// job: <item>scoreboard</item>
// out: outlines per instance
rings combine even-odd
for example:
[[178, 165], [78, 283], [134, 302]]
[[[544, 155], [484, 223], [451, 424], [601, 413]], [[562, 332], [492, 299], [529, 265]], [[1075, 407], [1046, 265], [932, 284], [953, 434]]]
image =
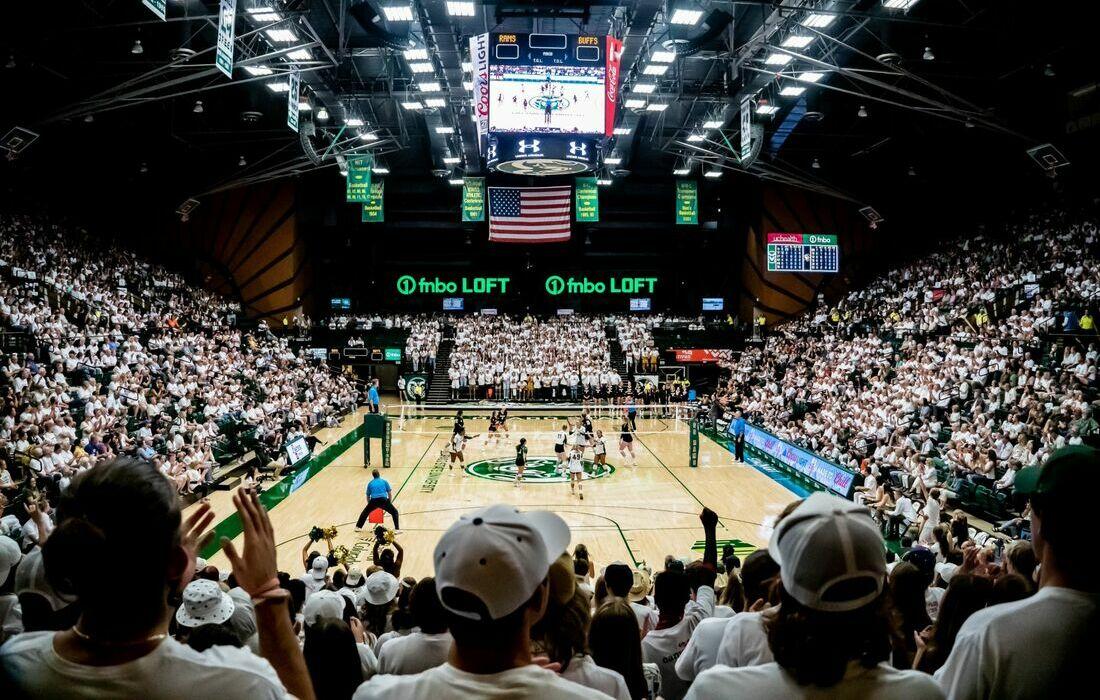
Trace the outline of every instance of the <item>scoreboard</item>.
[[836, 235], [825, 234], [775, 233], [769, 233], [767, 237], [767, 272], [802, 272], [835, 273], [839, 271], [839, 248]]

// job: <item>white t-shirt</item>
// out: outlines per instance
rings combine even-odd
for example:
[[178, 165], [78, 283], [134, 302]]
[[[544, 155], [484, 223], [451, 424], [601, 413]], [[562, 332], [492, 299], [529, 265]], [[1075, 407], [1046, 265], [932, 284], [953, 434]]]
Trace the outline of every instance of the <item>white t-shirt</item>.
[[0, 674], [27, 697], [72, 698], [141, 698], [145, 700], [176, 700], [184, 697], [251, 698], [290, 698], [270, 663], [247, 650], [219, 645], [200, 653], [170, 638], [164, 640], [150, 653], [134, 661], [112, 666], [96, 667], [77, 664], [60, 657], [53, 648], [54, 632], [31, 632], [17, 636], [0, 648]]
[[810, 685], [802, 686], [774, 661], [763, 665], [739, 668], [717, 666], [703, 673], [697, 678], [686, 696], [687, 700], [727, 700], [735, 690], [737, 696], [759, 700], [789, 700], [793, 698], [873, 698], [877, 700], [940, 700], [944, 696], [930, 676], [919, 671], [895, 669], [883, 662], [871, 669], [864, 668], [857, 662], [851, 662], [842, 681], [829, 689]]
[[562, 677], [585, 687], [597, 690], [617, 700], [632, 700], [625, 681], [621, 674], [617, 671], [599, 666], [589, 655], [574, 657], [570, 662], [568, 668], [561, 673]]
[[1097, 620], [1098, 601], [1096, 596], [1068, 588], [1045, 586], [1034, 595], [1022, 600], [988, 607], [975, 613], [962, 625], [951, 653], [944, 664], [934, 675], [940, 687], [953, 699], [1008, 697], [1025, 698], [1072, 696], [1087, 692], [1094, 682], [1092, 661], [1100, 642]]
[[718, 652], [729, 618], [712, 617], [701, 621], [693, 632], [687, 645], [675, 664], [676, 673], [681, 679], [689, 681], [697, 677], [701, 672], [710, 668], [715, 665]]
[[715, 603], [715, 594], [710, 586], [700, 586], [696, 595], [696, 600], [687, 602], [683, 619], [674, 626], [663, 629], [653, 629], [642, 640], [643, 661], [656, 664], [660, 667], [662, 696], [667, 700], [681, 700], [690, 683], [677, 676], [676, 662], [686, 646], [695, 628], [700, 622], [713, 614]]
[[629, 607], [634, 611], [639, 627], [642, 638], [650, 631], [655, 628], [659, 618], [658, 612], [652, 608], [637, 602], [631, 602]]
[[524, 666], [493, 674], [471, 674], [446, 663], [421, 673], [403, 676], [379, 675], [360, 685], [353, 696], [353, 700], [437, 700], [456, 698], [505, 698], [515, 700], [527, 698], [543, 700], [606, 700], [607, 696], [596, 690], [582, 686], [535, 665]]
[[378, 671], [383, 674], [406, 675], [418, 673], [446, 662], [453, 640], [449, 631], [438, 634], [425, 634], [421, 632], [413, 632], [407, 635], [390, 639], [380, 649], [378, 660]]
[[463, 435], [457, 433], [453, 435], [450, 450], [453, 453], [459, 453], [463, 451], [464, 441], [465, 439]]
[[769, 646], [761, 612], [744, 612], [726, 621], [726, 625], [716, 657], [716, 664], [726, 665], [734, 668], [759, 665], [773, 661], [773, 656]]

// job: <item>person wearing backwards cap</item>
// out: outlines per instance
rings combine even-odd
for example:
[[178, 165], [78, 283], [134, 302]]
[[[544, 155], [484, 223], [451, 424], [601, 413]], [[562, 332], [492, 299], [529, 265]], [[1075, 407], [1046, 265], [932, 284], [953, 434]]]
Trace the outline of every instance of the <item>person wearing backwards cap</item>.
[[549, 593], [548, 574], [551, 564], [565, 551], [571, 537], [568, 525], [557, 515], [544, 511], [521, 512], [509, 505], [496, 504], [463, 516], [442, 535], [433, 556], [437, 592], [454, 641], [446, 663], [415, 675], [378, 675], [359, 687], [353, 700], [395, 699], [408, 700], [439, 700], [443, 698], [533, 698], [559, 700], [608, 697], [603, 694], [567, 680], [533, 663], [529, 630], [545, 613]]
[[888, 664], [891, 651], [891, 612], [884, 586], [886, 575], [884, 541], [867, 508], [819, 491], [806, 499], [775, 527], [767, 550], [780, 567], [781, 607], [765, 624], [775, 662], [736, 669], [720, 664], [699, 674], [686, 697], [690, 700], [729, 698], [732, 691], [743, 698], [801, 698], [817, 696], [895, 698], [914, 700], [942, 698], [942, 694], [931, 677], [916, 671], [898, 671]]
[[1067, 697], [1080, 694], [1093, 685], [1092, 662], [1100, 643], [1098, 608], [1100, 589], [1092, 526], [1095, 496], [1089, 487], [1100, 471], [1100, 451], [1089, 446], [1070, 446], [1057, 451], [1042, 465], [1019, 470], [1015, 482], [1016, 493], [1030, 497], [1032, 544], [1040, 564], [1039, 591], [1023, 600], [991, 606], [973, 614], [960, 628], [951, 654], [934, 676], [949, 698], [1034, 697]]

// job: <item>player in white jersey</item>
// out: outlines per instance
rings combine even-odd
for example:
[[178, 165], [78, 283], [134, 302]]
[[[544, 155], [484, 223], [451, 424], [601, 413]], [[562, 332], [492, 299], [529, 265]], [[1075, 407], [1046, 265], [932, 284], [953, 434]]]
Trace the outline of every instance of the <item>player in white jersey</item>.
[[602, 431], [597, 429], [593, 445], [594, 459], [595, 464], [601, 466], [606, 464], [606, 443]]
[[464, 448], [468, 440], [465, 434], [464, 428], [459, 428], [452, 436], [449, 448], [450, 453], [449, 470], [453, 470], [454, 463], [458, 461], [463, 478], [467, 475], [464, 470]]
[[566, 455], [566, 445], [568, 438], [568, 425], [562, 425], [561, 429], [555, 435], [554, 451], [557, 458], [556, 472], [560, 473], [564, 470]]
[[580, 499], [583, 500], [583, 485], [582, 481], [584, 474], [582, 454], [580, 449], [575, 447], [569, 454], [568, 463], [568, 468], [571, 494], [579, 492]]

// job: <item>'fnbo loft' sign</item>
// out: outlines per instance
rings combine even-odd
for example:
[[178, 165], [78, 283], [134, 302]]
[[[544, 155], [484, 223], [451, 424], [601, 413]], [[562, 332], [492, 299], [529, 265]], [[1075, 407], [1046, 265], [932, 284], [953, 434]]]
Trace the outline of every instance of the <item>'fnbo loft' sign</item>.
[[[421, 295], [448, 295], [457, 294], [490, 295], [494, 294], [505, 295], [514, 290], [511, 277], [466, 276], [448, 279], [435, 276], [402, 275], [396, 279], [395, 286], [397, 292], [402, 296]], [[660, 278], [639, 276], [614, 276], [603, 278], [584, 276], [572, 276], [550, 275], [545, 278], [543, 288], [549, 296], [570, 295], [632, 294], [653, 294]]]

